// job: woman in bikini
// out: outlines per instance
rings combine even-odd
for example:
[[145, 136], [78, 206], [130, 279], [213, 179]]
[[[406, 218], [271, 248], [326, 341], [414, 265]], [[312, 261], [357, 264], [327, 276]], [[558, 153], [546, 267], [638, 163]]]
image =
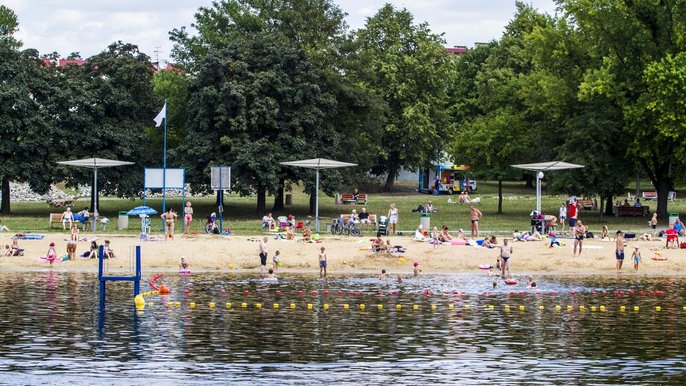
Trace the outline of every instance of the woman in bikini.
[[172, 210], [174, 209], [170, 208], [169, 211], [162, 214], [161, 217], [165, 222], [166, 237], [171, 239], [173, 238], [174, 228], [175, 221], [177, 217], [177, 214]]
[[474, 237], [479, 237], [479, 222], [480, 218], [484, 215], [479, 210], [472, 205], [470, 208], [471, 228], [471, 236]]
[[190, 202], [186, 202], [186, 205], [184, 209], [184, 235], [186, 234], [190, 234], [193, 215], [193, 210], [191, 202], [189, 201]]

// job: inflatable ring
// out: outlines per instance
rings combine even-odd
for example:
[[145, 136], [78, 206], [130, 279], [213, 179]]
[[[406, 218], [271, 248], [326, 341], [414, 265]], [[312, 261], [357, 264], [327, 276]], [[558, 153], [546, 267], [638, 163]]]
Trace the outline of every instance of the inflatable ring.
[[515, 285], [519, 283], [516, 280], [512, 279], [507, 279], [506, 281], [505, 279], [505, 284], [510, 285]]
[[178, 271], [179, 275], [190, 275], [191, 273], [192, 272], [188, 269], [182, 269]]
[[665, 257], [661, 257], [655, 256], [651, 258], [653, 259], [651, 260], [660, 261], [665, 261], [669, 259]]
[[481, 264], [480, 266], [479, 264], [479, 269], [484, 270], [488, 270], [493, 268], [494, 267], [486, 264]]

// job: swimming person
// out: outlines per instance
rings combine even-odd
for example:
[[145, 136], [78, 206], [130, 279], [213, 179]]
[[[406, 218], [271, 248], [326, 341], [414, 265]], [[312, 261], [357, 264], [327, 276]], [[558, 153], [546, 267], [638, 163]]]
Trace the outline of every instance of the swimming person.
[[325, 247], [321, 247], [321, 251], [319, 255], [319, 256], [320, 278], [325, 278], [327, 274], [327, 257], [325, 253]]
[[418, 277], [420, 272], [422, 272], [422, 270], [418, 268], [419, 264], [418, 262], [414, 262], [413, 265], [413, 275], [414, 277]]
[[189, 270], [190, 265], [186, 260], [184, 256], [182, 256], [178, 265], [179, 265], [180, 270], [187, 271], [185, 270]]
[[388, 276], [385, 269], [382, 269], [381, 275], [377, 278], [380, 280], [387, 280], [388, 278]]
[[277, 277], [273, 269], [269, 269], [268, 272], [267, 277], [266, 275], [265, 280], [277, 281]]
[[528, 288], [537, 288], [537, 284], [534, 280], [533, 276], [529, 276], [528, 279]]

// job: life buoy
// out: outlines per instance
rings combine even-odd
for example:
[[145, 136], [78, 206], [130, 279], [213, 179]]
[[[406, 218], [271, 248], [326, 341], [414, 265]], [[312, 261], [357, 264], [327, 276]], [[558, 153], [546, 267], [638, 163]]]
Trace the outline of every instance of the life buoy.
[[512, 279], [507, 279], [506, 281], [505, 279], [505, 284], [510, 285], [516, 285], [518, 282], [516, 280]]
[[479, 269], [484, 270], [488, 270], [493, 268], [494, 267], [486, 264], [481, 264], [480, 266], [479, 264]]

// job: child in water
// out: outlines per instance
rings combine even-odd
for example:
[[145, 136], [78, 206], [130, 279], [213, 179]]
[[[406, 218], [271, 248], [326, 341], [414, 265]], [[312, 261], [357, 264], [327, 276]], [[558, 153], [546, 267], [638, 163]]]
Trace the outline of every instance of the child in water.
[[534, 280], [533, 276], [529, 276], [528, 279], [528, 288], [537, 288], [537, 284]]
[[57, 255], [55, 249], [55, 243], [51, 242], [45, 258], [50, 264], [52, 266], [57, 257]]
[[387, 280], [388, 278], [388, 276], [385, 269], [382, 269], [381, 275], [377, 278], [380, 280]]
[[275, 271], [273, 269], [269, 269], [268, 272], [268, 273], [265, 279], [267, 279], [276, 280], [277, 278], [276, 274], [275, 276]]
[[273, 258], [273, 265], [272, 269], [275, 274], [278, 270], [278, 266], [281, 264], [280, 255], [280, 251], [277, 250]]
[[641, 259], [641, 254], [638, 246], [635, 246], [635, 248], [632, 254], [632, 260], [633, 258], [635, 272], [637, 272], [638, 271], [639, 263]]
[[178, 265], [179, 265], [180, 270], [188, 270], [190, 266], [190, 264], [184, 259], [186, 258], [182, 256], [180, 261]]
[[325, 278], [327, 274], [327, 257], [325, 253], [325, 247], [321, 247], [321, 251], [319, 255], [320, 276], [320, 278]]
[[413, 272], [414, 277], [418, 277], [419, 273], [423, 271], [422, 270], [418, 268], [419, 264], [418, 262], [414, 262], [413, 267], [414, 265]]

